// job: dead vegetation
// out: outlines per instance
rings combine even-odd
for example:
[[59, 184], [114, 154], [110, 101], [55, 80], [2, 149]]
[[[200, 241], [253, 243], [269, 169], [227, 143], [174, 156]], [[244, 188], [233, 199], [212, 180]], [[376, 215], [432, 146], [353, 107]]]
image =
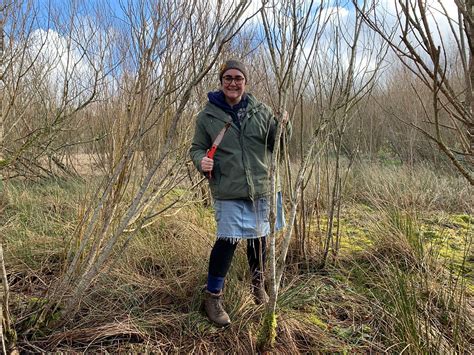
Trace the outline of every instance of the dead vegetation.
[[[238, 353], [254, 353], [264, 309], [253, 304], [250, 292], [247, 267], [243, 248], [239, 248], [226, 285], [226, 302], [233, 324], [227, 329], [218, 329], [211, 325], [200, 311], [200, 292], [205, 281], [207, 257], [213, 240], [212, 209], [188, 201], [162, 216], [153, 224], [141, 230], [125, 251], [116, 248], [105, 270], [90, 287], [79, 307], [79, 311], [66, 327], [54, 328], [54, 318], [35, 329], [37, 313], [31, 312], [33, 304], [40, 306], [48, 302], [48, 289], [60, 278], [63, 271], [71, 223], [83, 203], [83, 182], [58, 185], [51, 181], [39, 188], [34, 184], [11, 184], [6, 190], [8, 201], [2, 219], [2, 232], [8, 236], [6, 241], [8, 278], [11, 290], [11, 308], [13, 324], [18, 334], [18, 347], [22, 351], [186, 352], [218, 352], [232, 349]], [[472, 330], [472, 260], [464, 240], [472, 237], [472, 226], [469, 221], [461, 227], [445, 227], [453, 253], [446, 257], [439, 255], [443, 234], [433, 228], [443, 222], [429, 224], [427, 219], [414, 220], [411, 211], [394, 213], [388, 206], [395, 206], [399, 202], [386, 199], [381, 204], [381, 195], [373, 194], [374, 200], [360, 211], [363, 200], [345, 208], [358, 210], [352, 221], [340, 221], [344, 250], [325, 271], [297, 257], [294, 250], [286, 269], [278, 302], [278, 325], [275, 352], [289, 354], [315, 352], [367, 352], [400, 351], [407, 347], [415, 351], [429, 351], [438, 347], [448, 351], [469, 352], [473, 347]], [[427, 225], [435, 235], [418, 233]], [[465, 269], [449, 268], [453, 263], [463, 264]], [[48, 225], [54, 221], [55, 227], [48, 230]], [[450, 220], [457, 221], [457, 215], [451, 215]], [[448, 192], [436, 191], [444, 196]]]

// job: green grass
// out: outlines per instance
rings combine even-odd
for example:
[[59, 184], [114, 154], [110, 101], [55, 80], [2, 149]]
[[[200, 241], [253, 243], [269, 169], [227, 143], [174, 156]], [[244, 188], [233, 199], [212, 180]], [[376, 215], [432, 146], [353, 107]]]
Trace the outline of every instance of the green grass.
[[24, 183], [18, 182], [5, 186], [4, 199], [5, 208], [0, 216], [0, 225], [2, 225], [3, 235], [2, 241], [8, 254], [17, 258], [24, 264], [33, 268], [44, 262], [51, 255], [64, 251], [69, 239], [75, 228], [78, 211], [85, 189], [85, 185], [75, 182], [62, 182]]

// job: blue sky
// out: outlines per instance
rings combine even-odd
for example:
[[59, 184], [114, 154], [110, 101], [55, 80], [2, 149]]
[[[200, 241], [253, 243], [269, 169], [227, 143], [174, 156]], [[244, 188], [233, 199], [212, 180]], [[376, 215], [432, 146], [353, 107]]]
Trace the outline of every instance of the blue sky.
[[[33, 26], [44, 30], [52, 29], [50, 37], [57, 41], [47, 48], [52, 52], [54, 48], [64, 48], [62, 36], [67, 34], [70, 14], [75, 10], [76, 14], [79, 18], [92, 21], [90, 28], [97, 32], [102, 31], [106, 32], [112, 28], [119, 29], [124, 21], [128, 22], [125, 13], [129, 6], [133, 11], [137, 11], [141, 5], [145, 5], [144, 12], [147, 13], [153, 9], [149, 6], [151, 1], [143, 0], [54, 0], [34, 0], [33, 3], [38, 11], [38, 20]], [[343, 1], [337, 1], [323, 2], [327, 12], [330, 7], [337, 10], [341, 18], [350, 23], [355, 15], [351, 0], [345, 0]], [[388, 13], [395, 13], [395, 6], [396, 0], [378, 0], [379, 3], [384, 5]], [[253, 0], [246, 13], [247, 16], [256, 12], [261, 5], [260, 0]], [[446, 7], [449, 13], [453, 13], [454, 0], [443, 0], [441, 1]], [[361, 52], [361, 63], [370, 63], [371, 61], [367, 53]], [[330, 54], [330, 41], [326, 41], [322, 46], [323, 50]], [[315, 10], [319, 8], [320, 1], [315, 1], [313, 4]], [[305, 5], [309, 6], [310, 1], [304, 0]], [[445, 24], [441, 23], [441, 29], [446, 28]], [[261, 21], [259, 16], [253, 21]], [[433, 11], [433, 16], [437, 15], [437, 11]], [[436, 4], [438, 0], [430, 0]], [[48, 19], [53, 21], [48, 24]], [[327, 38], [331, 38], [331, 32]], [[439, 6], [434, 8], [439, 10]], [[77, 53], [77, 58], [81, 55]], [[61, 44], [59, 47], [57, 43]]]

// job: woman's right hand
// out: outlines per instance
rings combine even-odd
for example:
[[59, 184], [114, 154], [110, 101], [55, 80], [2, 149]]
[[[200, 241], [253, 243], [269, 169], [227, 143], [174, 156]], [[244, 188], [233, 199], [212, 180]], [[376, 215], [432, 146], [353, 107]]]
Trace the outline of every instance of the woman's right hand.
[[213, 159], [211, 159], [206, 156], [204, 156], [201, 161], [201, 168], [204, 173], [207, 173], [212, 171], [214, 162]]

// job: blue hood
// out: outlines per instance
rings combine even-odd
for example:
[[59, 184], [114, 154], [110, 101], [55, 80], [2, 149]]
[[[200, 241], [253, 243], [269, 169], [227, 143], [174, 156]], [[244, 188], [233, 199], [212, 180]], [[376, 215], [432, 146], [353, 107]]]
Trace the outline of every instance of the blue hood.
[[241, 121], [242, 121], [246, 114], [246, 110], [249, 102], [248, 97], [244, 92], [241, 101], [237, 104], [231, 107], [225, 100], [225, 96], [222, 90], [218, 90], [220, 91], [209, 92], [208, 95], [209, 102], [215, 105], [223, 110], [227, 113], [231, 115], [233, 122], [240, 128]]
[[225, 97], [223, 91], [219, 90], [219, 91], [208, 92], [208, 98], [209, 102], [217, 106], [227, 112], [230, 111], [238, 111], [240, 108], [245, 107], [248, 105], [248, 98], [246, 94], [244, 93], [240, 102], [232, 107], [225, 101]]

